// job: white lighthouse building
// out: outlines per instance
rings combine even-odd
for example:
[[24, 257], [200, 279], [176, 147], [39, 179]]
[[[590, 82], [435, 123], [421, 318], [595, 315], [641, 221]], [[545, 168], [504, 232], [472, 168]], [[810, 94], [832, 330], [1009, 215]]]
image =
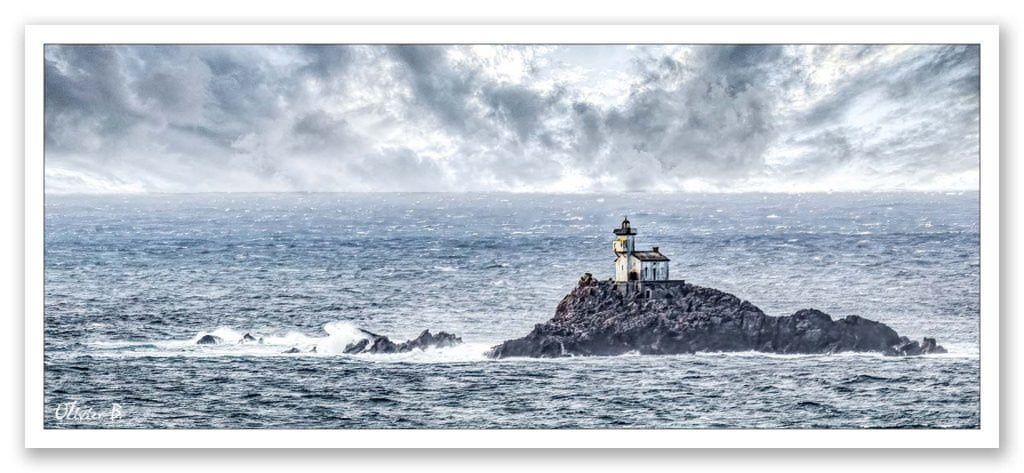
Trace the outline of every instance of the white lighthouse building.
[[635, 249], [635, 240], [636, 230], [630, 226], [629, 219], [625, 217], [620, 227], [613, 230], [616, 238], [613, 244], [613, 250], [616, 255], [615, 267], [616, 267], [614, 282], [641, 281], [665, 281], [669, 279], [669, 259], [660, 253], [659, 249], [656, 245], [651, 250], [639, 251]]

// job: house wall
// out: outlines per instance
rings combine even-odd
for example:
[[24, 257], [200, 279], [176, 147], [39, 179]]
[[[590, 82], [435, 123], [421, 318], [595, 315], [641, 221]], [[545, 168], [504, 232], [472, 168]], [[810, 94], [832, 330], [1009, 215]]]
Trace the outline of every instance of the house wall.
[[668, 280], [668, 262], [660, 261], [647, 261], [641, 262], [640, 271], [640, 279], [646, 281], [653, 281]]
[[643, 280], [642, 267], [641, 268], [642, 263], [639, 259], [633, 256], [624, 254], [619, 254], [615, 263], [615, 281], [629, 281], [629, 273], [633, 271], [640, 273], [640, 280]]
[[630, 256], [629, 261], [628, 272], [635, 272], [639, 273], [639, 279], [642, 280], [642, 276], [641, 266], [642, 262], [634, 256]]

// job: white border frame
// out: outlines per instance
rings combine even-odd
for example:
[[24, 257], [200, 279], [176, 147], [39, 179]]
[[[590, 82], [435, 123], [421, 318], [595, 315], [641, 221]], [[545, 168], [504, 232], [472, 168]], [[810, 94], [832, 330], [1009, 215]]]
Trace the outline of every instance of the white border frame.
[[[104, 447], [108, 448], [213, 447], [236, 448], [393, 448], [426, 447], [488, 448], [503, 447], [540, 448], [657, 448], [782, 447], [825, 448], [848, 447], [893, 448], [994, 448], [999, 446], [999, 100], [999, 31], [997, 26], [956, 26], [737, 25], [733, 26], [645, 25], [641, 26], [601, 25], [502, 25], [176, 26], [31, 25], [25, 27], [25, 446], [31, 448]], [[966, 43], [980, 44], [981, 80], [981, 222], [980, 429], [967, 430], [727, 430], [705, 429], [637, 430], [111, 430], [59, 430], [43, 428], [43, 226], [44, 222], [43, 109], [43, 45], [49, 43], [223, 43], [248, 44], [289, 43], [639, 43]]]

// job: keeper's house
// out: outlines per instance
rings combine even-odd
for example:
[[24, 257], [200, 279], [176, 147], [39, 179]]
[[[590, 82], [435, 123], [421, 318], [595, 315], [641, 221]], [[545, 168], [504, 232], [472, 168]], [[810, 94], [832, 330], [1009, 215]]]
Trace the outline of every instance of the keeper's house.
[[614, 282], [641, 281], [669, 281], [669, 259], [659, 252], [659, 247], [655, 246], [651, 250], [641, 251], [636, 250], [634, 239], [637, 231], [629, 225], [628, 217], [624, 219], [619, 228], [613, 229], [616, 238], [613, 244], [613, 250], [616, 255], [615, 267], [616, 267]]

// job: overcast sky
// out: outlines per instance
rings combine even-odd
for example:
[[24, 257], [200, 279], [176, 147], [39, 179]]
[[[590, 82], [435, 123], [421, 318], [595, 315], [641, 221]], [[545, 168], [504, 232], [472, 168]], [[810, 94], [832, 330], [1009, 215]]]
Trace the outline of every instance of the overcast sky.
[[978, 189], [979, 61], [977, 46], [190, 46], [47, 46], [45, 54], [46, 192], [363, 191], [528, 191], [561, 192], [972, 190]]

